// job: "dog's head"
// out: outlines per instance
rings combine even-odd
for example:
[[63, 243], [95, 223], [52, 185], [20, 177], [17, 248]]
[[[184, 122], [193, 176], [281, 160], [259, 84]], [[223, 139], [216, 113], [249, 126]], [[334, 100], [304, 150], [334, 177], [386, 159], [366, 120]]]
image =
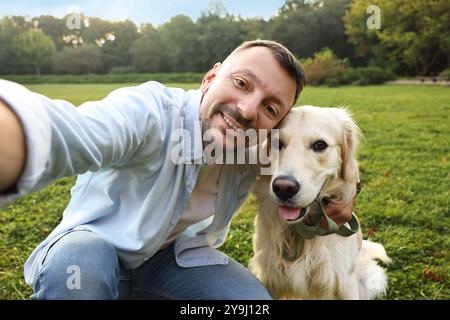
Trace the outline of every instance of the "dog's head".
[[279, 153], [272, 164], [271, 195], [279, 207], [278, 213], [284, 220], [296, 220], [305, 213], [303, 209], [307, 208], [318, 196], [332, 198], [336, 201], [347, 202], [352, 200], [356, 190], [356, 181], [358, 177], [358, 169], [355, 154], [361, 132], [346, 110], [338, 108], [322, 108], [310, 106], [304, 106], [293, 110], [285, 117], [279, 127], [279, 135], [271, 140], [279, 142], [273, 144], [271, 152], [277, 152], [274, 148], [277, 144]]

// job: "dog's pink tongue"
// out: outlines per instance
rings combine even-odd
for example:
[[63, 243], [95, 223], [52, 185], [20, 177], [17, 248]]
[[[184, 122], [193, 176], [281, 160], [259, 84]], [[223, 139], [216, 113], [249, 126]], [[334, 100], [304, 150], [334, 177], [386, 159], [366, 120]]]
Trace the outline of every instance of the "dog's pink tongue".
[[278, 209], [278, 213], [280, 217], [286, 220], [297, 220], [299, 217], [301, 212], [301, 208], [296, 208], [285, 206], [279, 206]]

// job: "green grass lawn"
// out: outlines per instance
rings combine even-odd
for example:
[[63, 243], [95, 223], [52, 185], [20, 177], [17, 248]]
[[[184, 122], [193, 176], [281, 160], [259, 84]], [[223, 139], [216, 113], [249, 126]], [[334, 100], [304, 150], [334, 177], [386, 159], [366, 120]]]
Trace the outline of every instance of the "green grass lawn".
[[[395, 263], [388, 267], [389, 285], [387, 299], [450, 299], [450, 246], [449, 179], [450, 89], [445, 87], [384, 85], [386, 86], [329, 88], [307, 87], [297, 104], [311, 104], [321, 106], [348, 106], [365, 135], [358, 154], [363, 189], [357, 200], [356, 212], [360, 219], [365, 236], [384, 244]], [[74, 177], [60, 180], [43, 190], [18, 201], [0, 211], [0, 299], [27, 299], [32, 292], [23, 279], [23, 264], [30, 253], [60, 221], [63, 211], [69, 200], [69, 191], [74, 182]], [[252, 253], [251, 241], [256, 201], [251, 197], [233, 223], [228, 239], [221, 249], [246, 266]], [[87, 100], [100, 99], [113, 89], [127, 85], [121, 84], [90, 85], [29, 85], [30, 89], [55, 98], [66, 99], [77, 105]], [[197, 88], [199, 84], [170, 84], [188, 89]]]

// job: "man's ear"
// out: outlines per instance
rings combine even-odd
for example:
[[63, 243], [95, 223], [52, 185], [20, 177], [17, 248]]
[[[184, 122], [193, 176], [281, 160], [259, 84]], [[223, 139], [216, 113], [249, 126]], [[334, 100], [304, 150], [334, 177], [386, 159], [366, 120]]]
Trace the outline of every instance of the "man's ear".
[[222, 64], [220, 63], [216, 63], [213, 68], [208, 71], [203, 78], [202, 83], [200, 88], [203, 95], [204, 94], [207, 92], [216, 76]]

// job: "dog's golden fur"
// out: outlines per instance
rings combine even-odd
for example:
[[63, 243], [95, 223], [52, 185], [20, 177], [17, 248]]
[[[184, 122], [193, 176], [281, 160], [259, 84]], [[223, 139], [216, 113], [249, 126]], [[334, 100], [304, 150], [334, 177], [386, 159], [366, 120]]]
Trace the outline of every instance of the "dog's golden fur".
[[[346, 203], [353, 200], [356, 190], [356, 182], [358, 178], [358, 168], [355, 155], [359, 140], [360, 131], [346, 110], [337, 108], [323, 108], [304, 106], [291, 111], [280, 125], [280, 140], [284, 146], [280, 151], [278, 159], [272, 163], [272, 176], [261, 176], [254, 188], [259, 208], [255, 221], [255, 232], [253, 240], [254, 255], [250, 262], [250, 270], [265, 284], [274, 299], [373, 299], [386, 292], [387, 280], [385, 272], [374, 259], [379, 259], [386, 263], [391, 262], [382, 245], [362, 239], [361, 231], [349, 237], [343, 237], [338, 235], [318, 236], [310, 240], [306, 240], [302, 254], [299, 258], [291, 262], [283, 259], [283, 250], [294, 250], [296, 237], [288, 227], [288, 223], [277, 215], [277, 209], [281, 201], [272, 190], [272, 183], [276, 177], [289, 175], [297, 180], [301, 186], [300, 190], [293, 200], [298, 207], [304, 208], [313, 201], [318, 195]], [[310, 146], [319, 139], [326, 142], [328, 146], [323, 152], [315, 152]]]

